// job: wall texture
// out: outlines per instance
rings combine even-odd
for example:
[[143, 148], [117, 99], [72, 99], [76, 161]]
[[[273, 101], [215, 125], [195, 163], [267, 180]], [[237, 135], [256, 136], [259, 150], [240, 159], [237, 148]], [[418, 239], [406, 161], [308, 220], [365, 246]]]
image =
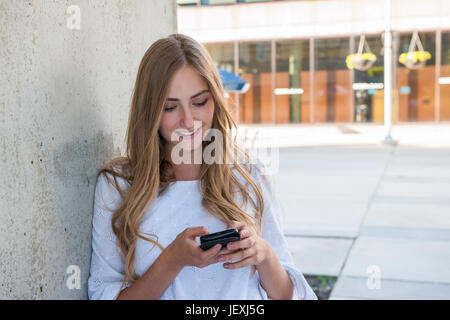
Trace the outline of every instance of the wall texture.
[[[132, 91], [140, 59], [153, 41], [177, 31], [176, 0], [94, 0], [52, 1], [42, 0], [16, 1], [0, 0], [0, 266], [0, 299], [86, 299], [91, 251], [91, 232], [93, 197], [97, 171], [106, 160], [124, 153], [124, 140]], [[77, 289], [67, 285], [68, 280], [76, 275], [70, 265], [79, 266], [81, 288]]]

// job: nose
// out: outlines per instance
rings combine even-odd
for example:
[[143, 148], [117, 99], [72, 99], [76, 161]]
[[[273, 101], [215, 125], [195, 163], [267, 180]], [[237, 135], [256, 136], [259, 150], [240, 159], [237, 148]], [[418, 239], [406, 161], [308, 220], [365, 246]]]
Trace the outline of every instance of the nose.
[[181, 125], [182, 123], [182, 127], [188, 130], [190, 130], [194, 128], [194, 118], [190, 109], [188, 108], [186, 109], [184, 109], [182, 120]]

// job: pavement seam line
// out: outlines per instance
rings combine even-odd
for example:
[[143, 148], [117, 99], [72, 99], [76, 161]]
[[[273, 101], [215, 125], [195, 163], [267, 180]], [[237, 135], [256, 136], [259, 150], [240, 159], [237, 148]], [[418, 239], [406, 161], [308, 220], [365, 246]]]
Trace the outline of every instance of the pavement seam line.
[[[342, 275], [343, 270], [344, 270], [351, 252], [358, 237], [359, 239], [361, 226], [364, 222], [377, 192], [387, 168], [389, 165], [397, 148], [397, 144], [393, 146], [389, 146], [390, 150], [384, 166], [374, 190], [367, 203], [365, 212], [361, 220], [361, 223], [355, 238], [352, 239], [349, 249], [345, 257], [344, 262], [341, 267], [337, 276], [336, 283], [337, 283], [339, 279]], [[331, 292], [329, 297], [331, 298], [333, 294], [334, 288], [337, 286], [334, 286]]]

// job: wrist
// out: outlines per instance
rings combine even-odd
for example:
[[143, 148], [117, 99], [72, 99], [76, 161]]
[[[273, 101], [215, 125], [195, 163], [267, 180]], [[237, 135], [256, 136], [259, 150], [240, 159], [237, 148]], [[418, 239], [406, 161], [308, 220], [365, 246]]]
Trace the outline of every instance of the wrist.
[[264, 239], [262, 239], [264, 254], [264, 259], [256, 266], [260, 268], [265, 268], [266, 266], [271, 264], [271, 262], [274, 257], [275, 253], [273, 249], [268, 242]]
[[168, 267], [181, 270], [184, 266], [183, 264], [178, 261], [177, 257], [173, 252], [173, 248], [171, 243], [166, 249], [165, 248], [161, 254], [162, 258], [162, 259]]

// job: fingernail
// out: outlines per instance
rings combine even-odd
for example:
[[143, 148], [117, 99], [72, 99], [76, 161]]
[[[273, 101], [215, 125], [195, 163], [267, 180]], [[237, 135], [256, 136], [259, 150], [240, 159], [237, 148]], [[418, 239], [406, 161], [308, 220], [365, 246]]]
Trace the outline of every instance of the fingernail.
[[220, 258], [219, 256], [219, 261], [224, 261], [225, 259], [225, 257], [221, 256]]
[[229, 249], [233, 249], [234, 248], [234, 244], [229, 244], [228, 247]]

